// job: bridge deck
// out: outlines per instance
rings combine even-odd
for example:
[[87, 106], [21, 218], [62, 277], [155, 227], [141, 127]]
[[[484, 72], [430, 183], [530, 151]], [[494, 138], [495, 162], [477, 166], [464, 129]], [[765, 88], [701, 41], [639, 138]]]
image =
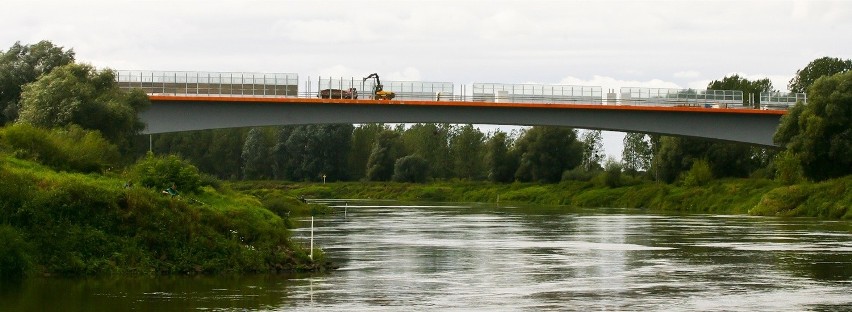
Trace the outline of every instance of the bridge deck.
[[597, 110], [636, 111], [659, 112], [678, 112], [724, 114], [785, 115], [785, 110], [735, 109], [715, 108], [709, 108], [702, 106], [651, 106], [599, 104], [531, 103], [463, 101], [435, 101], [413, 100], [368, 100], [301, 98], [267, 97], [251, 96], [247, 97], [233, 96], [203, 96], [181, 95], [149, 95], [149, 100], [157, 102], [196, 102], [259, 103], [282, 104], [325, 104], [348, 105], [394, 105], [427, 106], [470, 107], [493, 108], [532, 108], [555, 109]]

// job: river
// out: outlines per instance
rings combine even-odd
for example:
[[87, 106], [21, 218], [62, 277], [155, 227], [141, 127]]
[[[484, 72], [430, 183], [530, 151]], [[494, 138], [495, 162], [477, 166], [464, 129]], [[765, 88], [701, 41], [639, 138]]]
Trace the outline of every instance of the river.
[[[331, 202], [337, 212], [315, 218], [314, 241], [340, 268], [325, 274], [196, 277], [67, 279], [39, 278], [0, 287], [0, 311], [337, 311], [344, 310], [397, 311], [443, 310], [526, 311], [554, 310], [567, 311], [852, 311], [852, 223], [844, 221], [709, 215], [661, 215], [626, 209], [600, 209], [570, 210], [541, 207], [499, 207], [473, 204], [403, 205], [393, 202]], [[307, 244], [310, 236], [309, 220], [300, 220], [305, 227], [296, 231], [293, 238]]]

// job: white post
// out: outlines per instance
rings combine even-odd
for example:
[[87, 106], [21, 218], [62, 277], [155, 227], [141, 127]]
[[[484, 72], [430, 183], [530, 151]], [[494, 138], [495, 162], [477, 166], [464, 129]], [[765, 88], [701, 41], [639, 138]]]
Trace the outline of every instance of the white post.
[[313, 244], [314, 240], [313, 236], [314, 230], [314, 217], [312, 214], [311, 221], [311, 228], [310, 247], [310, 254], [309, 256], [312, 261], [313, 259]]

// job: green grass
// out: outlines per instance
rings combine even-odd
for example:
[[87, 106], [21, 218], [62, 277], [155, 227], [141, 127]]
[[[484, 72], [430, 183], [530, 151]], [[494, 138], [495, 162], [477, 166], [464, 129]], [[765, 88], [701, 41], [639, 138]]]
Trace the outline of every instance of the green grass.
[[[86, 174], [60, 171], [39, 164], [0, 153], [0, 225], [4, 225], [4, 237], [27, 242], [1, 245], [0, 252], [14, 257], [0, 262], [0, 271], [0, 279], [7, 272], [23, 272], [34, 275], [172, 274], [210, 274], [230, 272], [282, 272], [323, 270], [329, 266], [319, 255], [310, 261], [307, 248], [290, 240], [287, 218], [265, 207], [259, 197], [229, 189], [227, 185], [216, 188], [207, 185], [194, 193], [187, 192], [176, 197], [164, 196], [156, 189], [139, 186], [124, 188], [125, 178], [120, 174], [112, 172]], [[278, 209], [292, 209], [305, 206], [292, 197]]]
[[573, 207], [596, 208], [600, 207], [637, 208], [663, 212], [734, 214], [817, 217], [827, 219], [852, 219], [852, 176], [844, 178], [816, 183], [807, 183], [791, 186], [785, 186], [775, 181], [763, 179], [732, 179], [712, 180], [701, 186], [685, 186], [646, 182], [624, 187], [610, 188], [597, 185], [591, 182], [565, 182], [558, 184], [543, 184], [525, 183], [497, 184], [485, 182], [465, 182], [461, 181], [439, 182], [429, 184], [341, 182], [325, 184], [305, 183], [249, 182], [237, 182], [238, 189], [250, 189], [257, 193], [273, 192], [278, 196], [304, 196], [310, 198], [338, 198], [389, 199], [429, 201], [487, 202], [524, 203]]

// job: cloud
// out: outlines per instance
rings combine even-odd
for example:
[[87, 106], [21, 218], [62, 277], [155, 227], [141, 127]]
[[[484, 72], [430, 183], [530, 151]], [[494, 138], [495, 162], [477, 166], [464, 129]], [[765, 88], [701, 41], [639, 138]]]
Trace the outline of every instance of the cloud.
[[700, 76], [700, 72], [692, 70], [688, 71], [682, 71], [674, 73], [673, 76], [677, 78], [695, 78]]

